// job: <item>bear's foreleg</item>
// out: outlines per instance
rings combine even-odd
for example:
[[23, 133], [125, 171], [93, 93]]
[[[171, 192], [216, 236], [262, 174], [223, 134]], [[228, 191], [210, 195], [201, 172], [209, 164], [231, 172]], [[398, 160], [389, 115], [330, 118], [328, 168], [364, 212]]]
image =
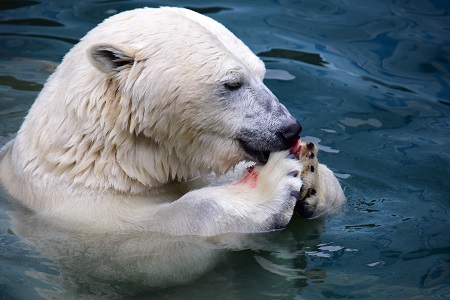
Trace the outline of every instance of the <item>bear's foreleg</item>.
[[152, 222], [151, 227], [174, 234], [191, 234], [208, 236], [231, 232], [257, 232], [274, 230], [284, 228], [290, 220], [293, 214], [294, 208], [301, 194], [302, 180], [301, 181], [302, 163], [286, 151], [271, 154], [270, 158], [266, 165], [249, 168], [240, 180], [230, 184], [219, 186], [203, 188], [189, 192], [176, 201], [161, 206], [155, 214], [154, 221], [161, 220], [156, 224]]
[[341, 205], [345, 199], [341, 188], [333, 173], [324, 165], [317, 163], [317, 147], [310, 143], [303, 143], [297, 152], [284, 151], [272, 153], [267, 163], [248, 168], [239, 180], [230, 184], [199, 189], [188, 192], [178, 200], [160, 206], [149, 226], [153, 229], [179, 235], [189, 234], [207, 236], [233, 232], [256, 232], [276, 230], [284, 228], [289, 222], [293, 215], [295, 210], [300, 216], [309, 218], [319, 216], [332, 210]]

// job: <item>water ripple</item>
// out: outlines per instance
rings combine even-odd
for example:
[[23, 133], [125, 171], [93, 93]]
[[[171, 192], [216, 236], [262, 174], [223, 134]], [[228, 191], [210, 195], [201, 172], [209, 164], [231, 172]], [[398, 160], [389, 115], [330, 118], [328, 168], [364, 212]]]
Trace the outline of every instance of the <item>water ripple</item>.
[[8, 86], [12, 88], [17, 90], [28, 91], [39, 91], [43, 88], [42, 84], [30, 81], [16, 79], [15, 77], [9, 76], [0, 76], [0, 85]]
[[324, 61], [320, 55], [320, 54], [294, 50], [273, 48], [270, 51], [260, 52], [256, 54], [261, 57], [278, 58], [289, 59], [298, 61], [322, 67], [326, 66], [329, 62]]
[[34, 5], [40, 4], [40, 2], [38, 1], [34, 1], [16, 0], [2, 0], [2, 2], [0, 5], [0, 10], [11, 10]]
[[219, 13], [219, 12], [232, 10], [233, 9], [229, 7], [215, 6], [199, 7], [189, 6], [185, 6], [185, 8], [189, 9], [202, 14], [210, 14]]
[[0, 24], [11, 25], [17, 25], [36, 26], [47, 26], [62, 27], [65, 25], [59, 22], [47, 19], [41, 18], [28, 18], [26, 19], [16, 19], [6, 20], [0, 21]]

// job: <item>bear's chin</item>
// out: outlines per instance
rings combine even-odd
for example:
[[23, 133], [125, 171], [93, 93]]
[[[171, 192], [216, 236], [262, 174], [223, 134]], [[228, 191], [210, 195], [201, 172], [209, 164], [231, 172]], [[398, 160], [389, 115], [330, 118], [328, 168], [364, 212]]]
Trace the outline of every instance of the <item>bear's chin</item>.
[[240, 142], [242, 147], [247, 155], [249, 160], [253, 161], [259, 164], [266, 164], [269, 158], [271, 151], [258, 150], [250, 148], [245, 142], [241, 141]]

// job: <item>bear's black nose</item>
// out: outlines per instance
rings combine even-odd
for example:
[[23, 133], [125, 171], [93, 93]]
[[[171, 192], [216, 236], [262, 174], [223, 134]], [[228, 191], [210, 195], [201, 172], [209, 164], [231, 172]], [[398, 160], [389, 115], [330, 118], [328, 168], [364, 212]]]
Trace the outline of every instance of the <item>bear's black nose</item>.
[[292, 147], [297, 141], [299, 137], [300, 132], [302, 131], [302, 127], [298, 121], [294, 119], [294, 122], [291, 121], [286, 124], [283, 124], [282, 128], [281, 129], [277, 134], [281, 141], [284, 148], [284, 149], [288, 149]]

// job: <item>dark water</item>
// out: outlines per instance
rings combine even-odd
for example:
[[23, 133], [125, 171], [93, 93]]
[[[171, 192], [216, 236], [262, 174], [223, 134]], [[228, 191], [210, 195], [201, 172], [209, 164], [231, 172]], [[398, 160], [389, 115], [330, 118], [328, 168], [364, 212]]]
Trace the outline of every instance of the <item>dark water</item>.
[[[302, 124], [304, 138], [318, 142], [321, 148], [320, 159], [339, 175], [349, 200], [343, 213], [323, 220], [303, 221], [296, 220], [283, 232], [267, 237], [273, 247], [263, 250], [235, 251], [223, 254], [224, 261], [193, 282], [160, 290], [148, 290], [131, 285], [125, 294], [113, 288], [115, 297], [130, 295], [136, 290], [141, 298], [296, 299], [415, 299], [450, 298], [450, 74], [450, 2], [444, 0], [390, 1], [379, 0], [239, 1], [215, 1], [208, 4], [200, 1], [35, 1], [3, 0], [0, 4], [0, 136], [5, 137], [16, 132], [47, 77], [66, 52], [89, 30], [104, 18], [121, 11], [144, 6], [177, 6], [188, 7], [212, 17], [225, 25], [265, 61], [268, 71], [266, 83]], [[76, 279], [66, 278], [58, 263], [41, 254], [32, 243], [15, 235], [7, 212], [12, 208], [1, 193], [0, 228], [0, 299], [40, 299], [66, 291], [76, 296], [111, 299], [110, 295], [96, 291], [97, 286], [115, 286], [114, 282], [96, 278], [88, 285], [79, 284]]]

